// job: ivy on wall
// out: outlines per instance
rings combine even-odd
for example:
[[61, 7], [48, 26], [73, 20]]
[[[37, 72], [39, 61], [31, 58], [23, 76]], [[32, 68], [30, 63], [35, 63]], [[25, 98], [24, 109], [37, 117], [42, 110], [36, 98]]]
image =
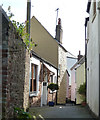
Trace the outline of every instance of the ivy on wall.
[[34, 43], [31, 37], [31, 39], [28, 37], [30, 36], [26, 31], [26, 27], [28, 23], [28, 21], [24, 23], [20, 23], [15, 21], [16, 20], [11, 20], [11, 19], [14, 15], [11, 11], [11, 6], [9, 6], [8, 9], [8, 16], [11, 21], [8, 23], [11, 24], [12, 23], [16, 30], [16, 31], [21, 38], [22, 38], [24, 43], [25, 43], [26, 47], [28, 50], [33, 50], [31, 49], [35, 46], [36, 48], [37, 44]]

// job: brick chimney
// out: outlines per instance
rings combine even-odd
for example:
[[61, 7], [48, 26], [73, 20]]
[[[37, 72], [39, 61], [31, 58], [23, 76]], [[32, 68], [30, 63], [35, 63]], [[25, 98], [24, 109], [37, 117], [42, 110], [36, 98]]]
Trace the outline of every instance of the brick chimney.
[[56, 25], [56, 37], [55, 35], [56, 40], [62, 44], [62, 36], [63, 32], [61, 24], [61, 19], [59, 17], [58, 21], [58, 25]]
[[82, 54], [81, 56], [81, 51], [79, 51], [78, 60], [79, 61], [83, 56]]

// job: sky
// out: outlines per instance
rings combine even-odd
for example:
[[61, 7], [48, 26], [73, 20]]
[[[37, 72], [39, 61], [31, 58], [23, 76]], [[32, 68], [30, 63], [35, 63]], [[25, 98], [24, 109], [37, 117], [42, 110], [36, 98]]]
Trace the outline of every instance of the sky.
[[[38, 19], [38, 20], [47, 30], [53, 37], [55, 37], [56, 19], [57, 14], [56, 9], [59, 8], [58, 17], [59, 19], [60, 17], [62, 22], [63, 36], [63, 45], [65, 48], [67, 50], [74, 55], [77, 56], [79, 52], [80, 49], [82, 55], [83, 54], [84, 56], [85, 50], [85, 29], [84, 25], [85, 23], [85, 19], [88, 15], [86, 12], [87, 4], [88, 0], [31, 0], [31, 17], [34, 16]], [[27, 0], [0, 0], [0, 6], [1, 4], [3, 8], [6, 12], [9, 5], [10, 7], [11, 5], [11, 10], [14, 15], [13, 19], [21, 23], [26, 21], [26, 16]]]

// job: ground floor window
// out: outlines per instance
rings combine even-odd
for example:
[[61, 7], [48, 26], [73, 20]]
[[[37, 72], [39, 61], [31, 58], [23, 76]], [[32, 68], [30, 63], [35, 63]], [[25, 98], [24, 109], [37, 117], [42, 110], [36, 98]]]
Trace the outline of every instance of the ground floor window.
[[37, 91], [37, 65], [31, 63], [31, 75], [30, 88], [30, 92], [31, 92]]

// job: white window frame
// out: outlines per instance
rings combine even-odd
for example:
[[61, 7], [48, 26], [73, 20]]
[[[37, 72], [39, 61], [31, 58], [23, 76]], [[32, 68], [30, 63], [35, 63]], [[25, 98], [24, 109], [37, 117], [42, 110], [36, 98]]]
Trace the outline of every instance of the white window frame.
[[[39, 92], [39, 79], [40, 65], [40, 61], [37, 59], [33, 57], [31, 57], [30, 60], [30, 73], [29, 86], [29, 96], [32, 97], [34, 96], [38, 96]], [[31, 92], [30, 90], [31, 80], [31, 71], [32, 73], [31, 68], [31, 64], [33, 64], [37, 66], [37, 74], [36, 79], [37, 77], [36, 84], [36, 91]]]

